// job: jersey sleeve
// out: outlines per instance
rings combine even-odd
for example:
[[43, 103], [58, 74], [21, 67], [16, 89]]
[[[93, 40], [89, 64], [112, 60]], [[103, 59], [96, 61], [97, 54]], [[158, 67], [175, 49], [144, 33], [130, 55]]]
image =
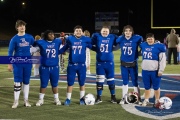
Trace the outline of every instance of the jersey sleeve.
[[119, 36], [116, 40], [116, 44], [120, 43], [121, 41], [122, 36]]
[[32, 37], [34, 36], [31, 36], [31, 45], [33, 45], [35, 41], [36, 40]]
[[140, 44], [144, 42], [144, 40], [142, 36], [140, 36]]
[[92, 45], [95, 45], [97, 38], [97, 33], [93, 33], [91, 39]]
[[8, 52], [8, 56], [13, 56], [13, 54], [16, 44], [15, 45], [15, 40], [13, 39], [11, 39], [9, 46]]
[[160, 43], [158, 43], [159, 45], [159, 50], [162, 52], [166, 52], [166, 46], [164, 44]]
[[87, 46], [90, 50], [92, 47], [92, 42], [90, 37], [86, 37], [87, 41]]
[[62, 53], [67, 52], [68, 46], [68, 44], [65, 44], [61, 49], [60, 47], [58, 54], [64, 54]]

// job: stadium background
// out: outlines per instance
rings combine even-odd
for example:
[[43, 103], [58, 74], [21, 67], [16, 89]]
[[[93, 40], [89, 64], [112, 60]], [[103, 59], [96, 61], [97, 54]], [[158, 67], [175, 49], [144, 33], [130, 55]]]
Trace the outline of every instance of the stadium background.
[[[78, 86], [79, 85], [75, 84], [73, 94], [73, 101], [72, 106], [68, 108], [63, 106], [57, 107], [52, 104], [53, 98], [50, 86], [48, 88], [47, 93], [45, 97], [45, 105], [39, 108], [34, 105], [37, 100], [38, 99], [39, 85], [39, 80], [32, 80], [30, 88], [30, 101], [33, 105], [32, 108], [28, 109], [23, 107], [22, 92], [21, 94], [20, 105], [19, 109], [15, 110], [10, 109], [13, 102], [13, 77], [12, 73], [7, 71], [7, 65], [0, 65], [0, 119], [60, 119], [67, 120], [72, 119], [83, 120], [102, 119], [107, 120], [112, 119], [116, 120], [121, 119], [130, 119], [128, 120], [135, 119], [151, 119], [144, 116], [142, 118], [138, 115], [142, 113], [133, 114], [119, 105], [113, 105], [109, 102], [110, 98], [109, 92], [106, 86], [103, 92], [103, 103], [99, 105], [95, 106], [79, 106], [78, 102], [79, 100], [79, 93]], [[0, 20], [0, 55], [7, 55], [7, 47], [10, 39], [13, 35], [17, 33], [14, 27], [15, 22], [17, 18], [24, 19], [27, 23], [27, 33], [32, 33], [33, 36], [40, 34], [47, 29], [52, 29], [56, 32], [59, 33], [63, 31], [66, 32], [72, 32], [73, 28], [76, 24], [82, 24], [85, 29], [89, 29], [91, 33], [95, 31], [94, 28], [95, 24], [94, 23], [94, 10], [90, 15], [91, 17], [88, 21], [87, 12], [77, 16], [74, 16], [79, 19], [72, 21], [66, 20], [72, 24], [68, 24], [63, 25], [58, 23], [63, 15], [66, 16], [65, 14], [71, 15], [71, 13], [61, 13], [61, 16], [56, 19], [54, 12], [50, 17], [57, 20], [53, 22], [46, 20], [42, 21], [36, 16], [37, 14], [32, 15], [31, 13], [26, 14], [19, 12], [19, 15], [15, 16], [10, 16], [16, 12], [4, 10], [2, 6], [0, 6], [1, 19]], [[150, 0], [145, 3], [140, 0], [137, 0], [141, 2], [137, 3], [132, 2], [130, 6], [130, 11], [124, 10], [121, 11], [125, 13], [120, 18], [119, 31], [121, 32], [123, 26], [129, 23], [133, 25], [136, 33], [140, 34], [144, 37], [147, 32], [151, 32], [155, 33], [155, 37], [162, 42], [166, 34], [170, 32], [170, 28], [162, 29], [151, 29], [150, 20]], [[161, 26], [165, 25], [174, 26], [179, 26], [179, 21], [178, 10], [175, 9], [179, 6], [177, 2], [179, 0], [173, 0], [170, 2], [166, 2], [162, 0], [159, 0], [159, 2], [156, 6], [156, 10], [161, 10], [161, 13], [155, 12], [157, 17], [154, 25], [157, 26], [162, 22]], [[174, 90], [179, 91], [179, 76], [180, 66], [168, 65], [165, 70], [164, 74], [176, 74], [174, 78], [164, 75], [164, 77], [167, 81], [171, 81], [176, 80], [171, 84], [163, 84], [163, 88], [167, 86], [167, 91], [163, 91], [162, 95], [166, 94], [170, 88]], [[177, 112], [171, 110], [169, 111], [156, 111], [155, 109], [149, 108], [142, 109], [138, 108], [140, 112], [149, 110], [153, 114], [159, 116], [165, 116], [163, 117], [157, 117], [157, 118], [150, 116], [151, 118], [156, 119], [168, 119], [167, 114], [172, 114], [173, 120], [180, 120], [180, 115], [173, 115]], [[65, 99], [66, 87], [66, 83], [65, 79], [59, 83], [60, 97], [62, 103]], [[119, 58], [120, 51], [115, 51], [115, 68], [116, 74], [120, 74], [119, 65], [120, 67]], [[95, 56], [94, 52], [91, 52], [91, 70], [92, 74], [95, 74]], [[92, 85], [88, 81], [86, 91], [91, 93], [96, 94], [95, 87], [92, 83]], [[176, 102], [173, 102], [174, 109], [180, 110], [180, 108], [178, 104], [180, 100], [179, 93], [176, 98]], [[117, 97], [120, 101], [121, 95], [121, 87], [117, 87]], [[167, 4], [171, 5], [173, 3], [177, 3], [172, 6], [175, 8], [172, 12], [170, 9], [166, 9]], [[25, 15], [27, 15], [34, 18], [34, 23], [31, 23], [31, 19]], [[141, 70], [140, 63], [142, 62], [140, 57], [139, 64], [139, 73]], [[89, 25], [84, 24], [85, 19], [89, 23], [93, 23]], [[141, 11], [145, 11], [138, 16], [136, 13]], [[172, 15], [169, 20], [167, 19], [166, 15]], [[15, 4], [11, 4], [15, 6], [14, 10], [19, 10]], [[33, 9], [36, 9], [41, 5], [37, 4]], [[54, 5], [52, 6], [59, 8], [59, 4]], [[133, 5], [138, 8], [141, 8], [138, 10], [134, 9]], [[2, 14], [3, 11], [6, 11], [6, 15]], [[46, 19], [47, 15], [43, 15], [46, 16], [40, 19]], [[180, 33], [179, 28], [177, 28], [177, 33]], [[82, 21], [77, 21], [81, 18], [83, 18]], [[56, 15], [60, 13], [58, 9]], [[44, 7], [47, 3], [44, 1]], [[177, 21], [173, 19], [178, 19], [178, 24]], [[102, 11], [108, 11], [106, 10], [99, 10]], [[50, 2], [49, 5], [53, 5]], [[113, 5], [111, 2], [109, 5]], [[140, 3], [144, 4], [140, 6]], [[118, 85], [122, 85], [119, 82]], [[143, 88], [141, 91], [143, 94]], [[45, 14], [47, 11], [42, 13]], [[17, 2], [16, 0], [13, 1]], [[143, 25], [142, 27], [141, 22]]]

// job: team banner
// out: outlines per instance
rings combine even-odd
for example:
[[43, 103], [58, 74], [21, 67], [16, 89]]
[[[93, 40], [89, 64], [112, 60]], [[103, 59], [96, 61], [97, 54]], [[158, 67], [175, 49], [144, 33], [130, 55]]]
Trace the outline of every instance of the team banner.
[[0, 56], [0, 64], [40, 64], [40, 57], [38, 56]]

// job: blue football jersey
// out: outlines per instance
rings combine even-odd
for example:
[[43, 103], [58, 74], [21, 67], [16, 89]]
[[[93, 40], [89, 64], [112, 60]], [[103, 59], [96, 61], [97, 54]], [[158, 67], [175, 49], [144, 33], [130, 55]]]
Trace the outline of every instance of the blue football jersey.
[[91, 41], [90, 37], [85, 36], [81, 36], [80, 38], [75, 37], [74, 35], [69, 35], [71, 36], [67, 37], [66, 41], [66, 45], [65, 45], [68, 50], [69, 48], [69, 62], [72, 63], [85, 63], [86, 59], [86, 47], [91, 48], [92, 44], [91, 46]]
[[163, 52], [166, 52], [166, 46], [164, 44], [160, 43], [154, 43], [153, 45], [149, 45], [147, 44], [149, 43], [145, 42], [140, 45], [142, 52], [142, 59], [145, 60], [145, 59], [148, 60], [155, 60], [159, 61], [159, 54]]
[[51, 41], [42, 40], [44, 39], [36, 41], [34, 45], [35, 46], [37, 45], [40, 49], [41, 61], [41, 65], [49, 67], [56, 66], [60, 65], [59, 64], [59, 57], [58, 59], [60, 44], [61, 46], [62, 42], [60, 39], [57, 38], [55, 39], [54, 40], [50, 42]]
[[17, 34], [12, 38], [9, 45], [8, 56], [31, 56], [30, 49], [30, 48], [33, 44], [34, 43], [34, 39], [32, 35], [26, 33], [26, 34], [22, 36], [18, 36]]
[[115, 46], [115, 41], [117, 37], [117, 36], [113, 34], [109, 34], [107, 37], [103, 37], [100, 33], [94, 33], [92, 36], [92, 43], [93, 47], [95, 44], [96, 60], [99, 62], [109, 62], [114, 61], [113, 48], [114, 44]]
[[121, 52], [121, 55], [120, 60], [126, 62], [132, 62], [137, 60], [138, 58], [138, 47], [143, 41], [143, 40], [142, 36], [138, 35], [134, 35], [128, 40], [126, 39], [124, 35], [122, 35], [117, 38], [119, 39], [116, 39], [116, 43], [119, 44]]

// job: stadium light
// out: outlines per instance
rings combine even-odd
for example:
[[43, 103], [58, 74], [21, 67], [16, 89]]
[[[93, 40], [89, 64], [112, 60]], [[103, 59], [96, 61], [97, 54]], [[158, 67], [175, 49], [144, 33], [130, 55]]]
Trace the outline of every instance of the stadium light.
[[22, 2], [23, 7], [25, 4], [25, 2]]

